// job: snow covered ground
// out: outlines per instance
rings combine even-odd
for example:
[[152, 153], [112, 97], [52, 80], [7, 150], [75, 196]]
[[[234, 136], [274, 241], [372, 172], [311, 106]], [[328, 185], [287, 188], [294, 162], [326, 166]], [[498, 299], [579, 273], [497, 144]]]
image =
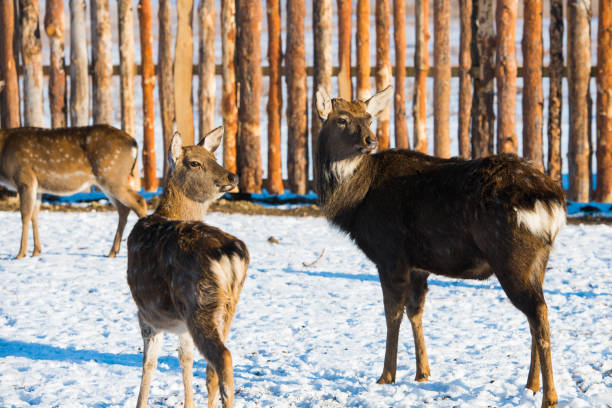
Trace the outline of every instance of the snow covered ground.
[[[432, 276], [424, 320], [432, 376], [428, 383], [413, 382], [415, 365], [411, 329], [405, 320], [400, 337], [397, 384], [381, 386], [374, 383], [382, 371], [385, 341], [385, 327], [381, 292], [374, 267], [345, 236], [330, 228], [324, 219], [214, 214], [207, 215], [207, 221], [243, 239], [249, 247], [252, 261], [228, 345], [234, 357], [236, 407], [534, 407], [540, 405], [541, 393], [534, 396], [524, 389], [529, 364], [530, 338], [526, 318], [511, 305], [496, 281], [458, 281]], [[18, 213], [0, 212], [0, 281], [0, 407], [42, 406], [47, 407], [97, 407], [134, 406], [138, 392], [142, 347], [135, 310], [126, 281], [126, 243], [116, 259], [106, 258], [117, 221], [115, 213], [40, 213], [43, 256], [16, 261], [20, 225]], [[554, 374], [561, 407], [612, 407], [612, 225], [565, 226], [557, 241], [546, 278], [545, 292], [550, 314]], [[154, 376], [149, 404], [155, 407], [182, 406], [183, 394], [176, 339], [167, 335], [159, 366]], [[206, 405], [205, 361], [198, 356], [195, 365], [196, 405]], [[312, 266], [303, 266], [316, 260], [324, 249], [324, 256]], [[270, 235], [278, 239], [279, 244], [268, 243]], [[131, 216], [128, 232], [136, 218]]]

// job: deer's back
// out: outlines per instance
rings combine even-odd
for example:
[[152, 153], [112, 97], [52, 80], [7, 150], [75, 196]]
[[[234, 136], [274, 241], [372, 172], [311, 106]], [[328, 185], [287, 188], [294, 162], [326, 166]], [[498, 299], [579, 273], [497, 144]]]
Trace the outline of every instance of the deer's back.
[[189, 311], [196, 310], [204, 310], [212, 316], [221, 312], [224, 307], [234, 307], [238, 300], [246, 275], [249, 258], [249, 254], [245, 244], [240, 240], [216, 228], [200, 222], [172, 221], [154, 214], [139, 220], [128, 238], [128, 281], [132, 294], [142, 316], [154, 327], [164, 330], [179, 330]]

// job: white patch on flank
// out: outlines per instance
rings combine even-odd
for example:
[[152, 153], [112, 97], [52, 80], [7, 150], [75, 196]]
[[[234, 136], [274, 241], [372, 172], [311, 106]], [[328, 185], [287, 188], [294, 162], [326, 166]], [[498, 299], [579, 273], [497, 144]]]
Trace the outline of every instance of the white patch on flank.
[[343, 181], [351, 177], [354, 173], [361, 161], [361, 156], [355, 156], [355, 157], [338, 161], [333, 162], [331, 165], [331, 174], [339, 181]]
[[561, 204], [557, 203], [552, 203], [549, 210], [547, 205], [542, 200], [537, 200], [533, 210], [529, 210], [521, 208], [515, 208], [517, 216], [517, 225], [522, 225], [535, 235], [546, 236], [551, 239], [555, 238], [561, 227], [565, 224], [566, 218], [565, 210]]
[[231, 293], [231, 289], [233, 277], [230, 259], [226, 256], [222, 256], [218, 261], [213, 261], [210, 268], [211, 272], [215, 275], [215, 279], [221, 291], [225, 292], [227, 294]]

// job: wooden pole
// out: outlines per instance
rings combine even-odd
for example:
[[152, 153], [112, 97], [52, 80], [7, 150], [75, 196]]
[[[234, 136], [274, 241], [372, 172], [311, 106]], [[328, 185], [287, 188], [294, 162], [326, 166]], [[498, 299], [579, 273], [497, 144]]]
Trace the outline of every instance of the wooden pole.
[[561, 131], [562, 101], [562, 75], [564, 61], [563, 60], [563, 33], [564, 29], [563, 14], [563, 0], [550, 0], [550, 26], [549, 30], [550, 36], [549, 95], [548, 132], [548, 175], [560, 185], [562, 184]]
[[406, 113], [405, 69], [401, 69], [405, 66], [406, 35], [405, 12], [405, 0], [393, 0], [394, 8], [394, 33], [395, 55], [395, 64], [396, 68], [395, 73], [394, 119], [395, 123], [395, 143], [396, 147], [405, 149], [410, 148]]
[[[389, 45], [390, 13], [389, 0], [376, 0], [376, 76], [375, 74], [377, 92], [381, 91], [391, 85], [391, 71], [389, 51]], [[378, 142], [378, 150], [381, 151], [389, 148], [389, 131], [390, 109], [388, 106], [378, 118], [378, 123], [376, 135]]]
[[600, 1], [599, 6], [598, 39], [597, 74], [597, 179], [596, 200], [602, 202], [612, 202], [612, 4], [608, 1]]
[[237, 76], [239, 91], [238, 132], [237, 155], [240, 191], [246, 193], [257, 193], [261, 191], [262, 175], [260, 150], [260, 103], [262, 74], [261, 73], [261, 50], [260, 44], [262, 11], [260, 2], [249, 0], [237, 0], [237, 25], [238, 30], [237, 63]]
[[346, 100], [351, 101], [352, 97], [351, 62], [351, 28], [352, 6], [352, 0], [337, 0], [338, 14], [338, 38], [339, 64], [338, 81], [339, 97]]
[[[169, 149], [172, 137], [174, 133], [175, 112], [173, 70], [172, 45], [171, 17], [170, 0], [160, 0], [158, 12], [159, 34], [158, 54], [159, 66], [158, 75], [161, 117], [162, 121], [163, 141], [164, 145], [162, 154], [166, 155]], [[164, 164], [163, 169], [165, 178], [168, 170], [168, 165], [167, 160], [163, 160]]]
[[450, 86], [451, 78], [450, 55], [449, 39], [450, 31], [450, 0], [434, 0], [434, 155], [441, 157], [450, 157], [450, 135], [449, 131], [450, 115]]
[[156, 166], [154, 136], [154, 99], [153, 94], [155, 83], [155, 76], [153, 60], [152, 10], [150, 0], [140, 0], [138, 4], [138, 10], [140, 26], [140, 38], [142, 69], [143, 116], [143, 141], [142, 156], [144, 179], [144, 187], [146, 191], [157, 191], [158, 181], [156, 175]]
[[38, 0], [20, 0], [20, 6], [21, 12], [20, 16], [21, 46], [21, 50], [24, 70], [23, 81], [24, 103], [24, 126], [43, 127], [44, 125], [43, 115], [42, 90], [43, 85], [42, 64], [42, 45], [40, 36]]
[[192, 145], [194, 142], [194, 136], [192, 92], [193, 41], [192, 29], [193, 13], [193, 0], [177, 0], [176, 8], [177, 10], [177, 33], [175, 49], [174, 72], [175, 112], [177, 129], [180, 134], [185, 145]]
[[369, 37], [370, 23], [370, 0], [358, 0], [357, 5], [357, 30], [356, 41], [357, 63], [357, 98], [361, 100], [366, 100], [371, 96], [370, 81], [370, 41]]
[[497, 102], [497, 153], [517, 153], [516, 121], [516, 82], [517, 68], [515, 46], [515, 35], [518, 0], [497, 0], [496, 15], [497, 35], [496, 74], [498, 97]]
[[429, 0], [416, 0], [415, 9], [416, 20], [415, 25], [416, 46], [415, 51], [415, 81], [413, 99], [414, 137], [413, 150], [423, 153], [427, 153], [428, 149], [428, 145], [427, 128], [426, 124], [427, 120], [426, 114], [427, 108], [427, 78], [429, 67], [429, 61], [428, 42], [430, 37], [429, 30]]
[[111, 44], [110, 17], [109, 4], [108, 0], [92, 0], [91, 5], [92, 60], [93, 68], [93, 118], [94, 124], [100, 123], [113, 124], [112, 107], [112, 88], [111, 84], [112, 76]]
[[590, 5], [590, 0], [568, 0], [567, 8], [568, 24], [568, 41], [567, 45], [570, 125], [568, 165], [569, 163], [569, 178], [570, 184], [569, 188], [568, 199], [581, 202], [588, 202], [590, 197], [589, 164], [588, 124], [589, 122], [587, 101], [590, 97], [589, 92], [590, 54], [590, 31], [589, 22], [591, 10]]
[[20, 126], [20, 118], [19, 87], [14, 45], [16, 36], [15, 29], [15, 13], [13, 1], [2, 1], [0, 4], [0, 79], [3, 83], [3, 89], [0, 89], [0, 106], [1, 128], [12, 128]]
[[118, 5], [119, 17], [119, 31], [120, 73], [121, 115], [121, 123], [122, 129], [130, 135], [135, 136], [135, 121], [134, 98], [134, 91], [135, 87], [134, 82], [135, 69], [134, 60], [134, 36], [133, 5], [132, 0], [120, 0]]
[[459, 4], [460, 22], [460, 44], [459, 67], [459, 119], [458, 129], [459, 155], [463, 158], [470, 159], [470, 121], [472, 102], [472, 77], [471, 73], [472, 63], [472, 49], [471, 51], [472, 35], [471, 19], [472, 13], [472, 0], [460, 0]]
[[306, 194], [306, 188], [308, 176], [308, 164], [307, 101], [306, 70], [304, 34], [305, 5], [304, 0], [287, 0], [287, 26], [292, 28], [287, 33], [286, 58], [286, 80], [288, 96], [287, 109], [288, 131], [288, 175], [289, 187], [292, 192], [298, 194]]
[[59, 128], [66, 127], [67, 122], [66, 97], [66, 76], [64, 67], [65, 63], [64, 42], [65, 29], [64, 8], [64, 0], [47, 0], [44, 23], [46, 33], [49, 38], [50, 44], [50, 67], [51, 69], [49, 79], [49, 99], [51, 118], [51, 123], [53, 128]]
[[267, 183], [264, 187], [272, 194], [282, 194], [284, 190], [282, 177], [281, 134], [282, 100], [282, 86], [281, 77], [282, 57], [281, 34], [281, 15], [280, 0], [267, 0], [268, 44], [268, 58], [270, 70], [269, 81], [269, 96], [267, 105], [268, 123], [268, 174]]
[[236, 34], [236, 0], [222, 0], [221, 22], [222, 38], [222, 112], [224, 128], [223, 147], [223, 164], [226, 169], [235, 173], [237, 171], [236, 156], [236, 144], [238, 124], [238, 117], [235, 64]]
[[[313, 9], [313, 26], [314, 48], [314, 72], [313, 87], [311, 125], [311, 142], [313, 158], [315, 160], [317, 142], [322, 123], [316, 111], [316, 93], [319, 87], [323, 87], [330, 95], [331, 91], [332, 61], [332, 5], [331, 0], [314, 0]], [[313, 172], [317, 172], [316, 167]]]
[[199, 74], [198, 105], [199, 141], [210, 131], [216, 127], [214, 122], [215, 112], [216, 87], [215, 70], [215, 54], [214, 50], [215, 30], [215, 4], [214, 0], [200, 0], [198, 11], [199, 29]]
[[71, 54], [70, 83], [70, 121], [71, 126], [86, 126], [89, 122], [89, 81], [86, 26], [86, 4], [85, 0], [70, 0], [71, 22], [71, 41], [70, 50]]

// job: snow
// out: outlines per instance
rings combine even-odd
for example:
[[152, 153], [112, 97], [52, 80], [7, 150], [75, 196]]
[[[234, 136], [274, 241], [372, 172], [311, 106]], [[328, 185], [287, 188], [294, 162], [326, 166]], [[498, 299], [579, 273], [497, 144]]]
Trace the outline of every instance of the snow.
[[[524, 389], [529, 366], [530, 336], [526, 318], [510, 304], [496, 280], [461, 281], [432, 276], [423, 321], [431, 369], [430, 382], [414, 383], [415, 364], [410, 324], [405, 320], [400, 335], [396, 384], [380, 386], [374, 383], [382, 371], [386, 331], [381, 292], [375, 268], [353, 244], [323, 219], [211, 213], [206, 221], [245, 240], [251, 254], [251, 263], [228, 343], [234, 362], [236, 407], [451, 407], [456, 406], [537, 407], [541, 401], [541, 392], [535, 395]], [[41, 212], [40, 223], [43, 252], [40, 257], [15, 261], [20, 225], [18, 212], [0, 212], [0, 278], [3, 282], [0, 297], [0, 406], [122, 407], [135, 405], [139, 385], [142, 345], [134, 306], [126, 281], [126, 243], [116, 259], [107, 258], [117, 220], [115, 213], [75, 213]], [[608, 407], [612, 405], [612, 250], [612, 225], [573, 225], [562, 228], [550, 260], [544, 288], [551, 326], [553, 366], [560, 407]], [[167, 335], [152, 385], [149, 407], [182, 406], [183, 390], [175, 336]], [[198, 354], [195, 364], [195, 396], [198, 407], [206, 405], [205, 362]], [[279, 244], [268, 243], [270, 235], [278, 239]], [[136, 219], [130, 215], [128, 233]]]

